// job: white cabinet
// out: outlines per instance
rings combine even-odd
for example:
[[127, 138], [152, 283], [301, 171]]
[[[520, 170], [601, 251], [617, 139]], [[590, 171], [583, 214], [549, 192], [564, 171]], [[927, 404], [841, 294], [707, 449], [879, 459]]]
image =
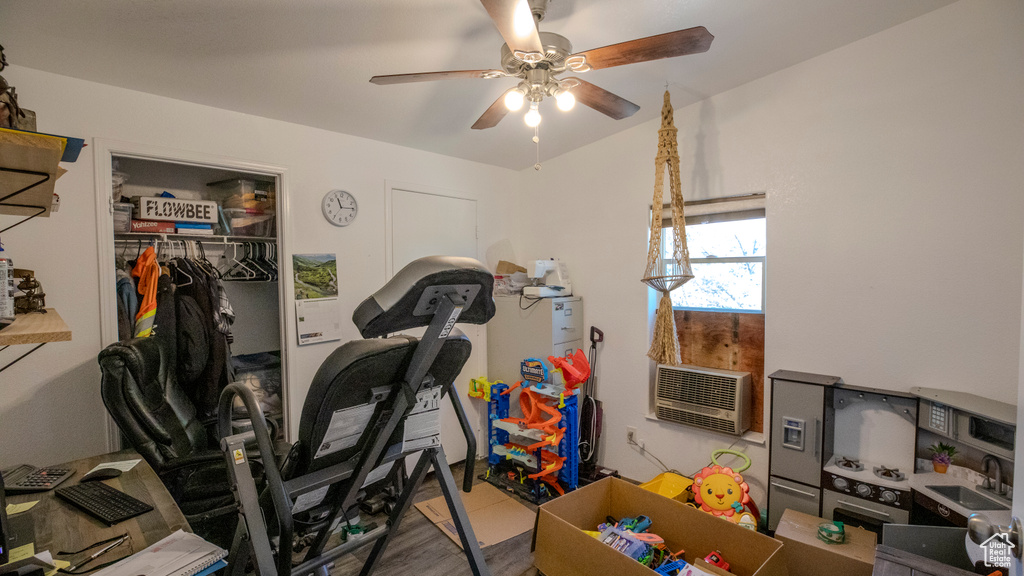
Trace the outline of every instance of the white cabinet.
[[520, 381], [520, 363], [527, 358], [538, 358], [547, 362], [547, 356], [567, 356], [584, 347], [583, 304], [582, 297], [570, 297], [548, 298], [532, 301], [515, 297], [495, 297], [496, 315], [487, 325], [487, 377], [491, 380], [499, 379], [509, 384]]

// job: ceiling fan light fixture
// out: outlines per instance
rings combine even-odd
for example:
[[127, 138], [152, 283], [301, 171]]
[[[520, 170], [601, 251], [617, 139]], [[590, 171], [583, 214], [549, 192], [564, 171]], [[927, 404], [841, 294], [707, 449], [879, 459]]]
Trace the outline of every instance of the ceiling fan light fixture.
[[529, 110], [524, 116], [524, 121], [526, 125], [532, 128], [536, 127], [540, 124], [542, 119], [538, 109], [538, 105], [535, 101], [531, 106]]
[[504, 98], [504, 104], [509, 111], [517, 111], [522, 108], [525, 98], [524, 94], [517, 88], [508, 91]]
[[528, 0], [518, 0], [515, 5], [513, 17], [513, 29], [516, 36], [521, 38], [536, 33], [536, 26], [533, 14], [529, 4]]
[[576, 100], [573, 94], [568, 91], [562, 91], [557, 93], [555, 97], [558, 108], [562, 111], [569, 111], [574, 107]]

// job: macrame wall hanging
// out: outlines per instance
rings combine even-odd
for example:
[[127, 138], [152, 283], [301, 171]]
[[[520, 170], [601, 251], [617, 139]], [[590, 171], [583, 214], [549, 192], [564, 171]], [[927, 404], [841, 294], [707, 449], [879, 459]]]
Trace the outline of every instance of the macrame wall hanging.
[[[656, 171], [652, 207], [649, 254], [643, 282], [662, 293], [657, 312], [652, 341], [648, 356], [659, 364], [677, 365], [681, 364], [679, 343], [675, 327], [670, 292], [693, 278], [686, 240], [683, 200], [680, 182], [680, 170], [677, 143], [677, 130], [674, 125], [673, 109], [670, 102], [670, 93], [665, 90], [657, 156], [655, 162]], [[672, 222], [671, 254], [666, 254], [668, 245], [663, 248], [662, 236], [665, 231], [662, 226], [662, 214], [665, 171], [669, 173]]]

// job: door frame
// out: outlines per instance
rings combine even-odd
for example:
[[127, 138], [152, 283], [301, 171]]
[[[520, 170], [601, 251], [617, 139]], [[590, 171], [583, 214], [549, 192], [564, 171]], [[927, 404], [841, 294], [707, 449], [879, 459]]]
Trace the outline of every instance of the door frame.
[[475, 234], [476, 242], [475, 258], [479, 260], [480, 251], [479, 238], [479, 216], [480, 196], [476, 193], [452, 190], [445, 188], [392, 180], [388, 179], [385, 183], [385, 279], [390, 280], [394, 275], [394, 257], [393, 252], [394, 246], [392, 205], [393, 201], [393, 191], [397, 189], [417, 193], [472, 201], [477, 202], [477, 218]]
[[[481, 252], [479, 229], [479, 209], [481, 200], [480, 195], [476, 193], [387, 179], [385, 183], [385, 277], [388, 282], [395, 275], [394, 242], [394, 224], [392, 208], [394, 199], [394, 190], [402, 190], [410, 192], [455, 199], [472, 201], [476, 203], [476, 219], [474, 235], [476, 242], [474, 258], [478, 260]], [[480, 433], [476, 434], [477, 446], [477, 457], [479, 458], [482, 449], [486, 455], [486, 432], [479, 422], [474, 422], [474, 416], [480, 416], [478, 409], [467, 409], [469, 417], [475, 427], [479, 427]], [[480, 342], [486, 343], [486, 326], [477, 326], [477, 334], [482, 335]], [[486, 368], [486, 345], [482, 351], [482, 361]], [[457, 388], [454, 393], [458, 392]]]
[[[113, 223], [112, 174], [112, 161], [114, 156], [200, 167], [226, 169], [272, 177], [276, 179], [277, 209], [277, 232], [278, 254], [287, 255], [289, 213], [287, 168], [281, 166], [217, 155], [94, 137], [94, 168], [100, 303], [100, 329], [101, 346], [105, 347], [118, 341], [116, 279], [112, 272], [115, 267], [115, 254]], [[286, 385], [291, 381], [289, 373], [287, 327], [291, 325], [291, 308], [285, 305], [287, 282], [278, 281], [281, 350], [284, 424], [285, 439], [289, 441], [289, 402]], [[107, 415], [106, 435], [107, 447], [111, 452], [120, 450], [120, 432], [114, 421]], [[281, 257], [278, 264], [281, 278], [291, 278], [291, 258]]]
[[[1017, 421], [1015, 443], [1014, 472], [1013, 487], [1024, 486], [1024, 448], [1024, 439], [1021, 434], [1024, 429], [1024, 292], [1022, 292], [1021, 317], [1021, 329], [1019, 347], [1018, 387], [1017, 402]], [[1024, 520], [1024, 487], [1020, 490], [1014, 490], [1014, 494], [1012, 510], [1012, 515]], [[1018, 566], [1018, 574], [1021, 573]]]

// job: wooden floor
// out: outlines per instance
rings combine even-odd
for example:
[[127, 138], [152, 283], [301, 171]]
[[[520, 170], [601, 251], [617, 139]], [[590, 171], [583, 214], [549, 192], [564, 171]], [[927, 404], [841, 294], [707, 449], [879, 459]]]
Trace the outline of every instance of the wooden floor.
[[[472, 574], [463, 551], [412, 505], [402, 521], [398, 530], [374, 573], [384, 576], [468, 576]], [[509, 540], [484, 548], [483, 553], [492, 576], [538, 576], [533, 564], [533, 555], [531, 551], [532, 530]], [[371, 546], [367, 546], [354, 554], [342, 557], [331, 572], [332, 576], [345, 576], [358, 574]], [[423, 483], [414, 498], [414, 503], [441, 496], [439, 485], [432, 472]], [[455, 464], [451, 469], [457, 483], [460, 487], [464, 469], [463, 464]], [[477, 476], [486, 470], [486, 460], [477, 461]], [[528, 502], [519, 500], [534, 511], [536, 507]], [[483, 482], [477, 478], [475, 485]]]

